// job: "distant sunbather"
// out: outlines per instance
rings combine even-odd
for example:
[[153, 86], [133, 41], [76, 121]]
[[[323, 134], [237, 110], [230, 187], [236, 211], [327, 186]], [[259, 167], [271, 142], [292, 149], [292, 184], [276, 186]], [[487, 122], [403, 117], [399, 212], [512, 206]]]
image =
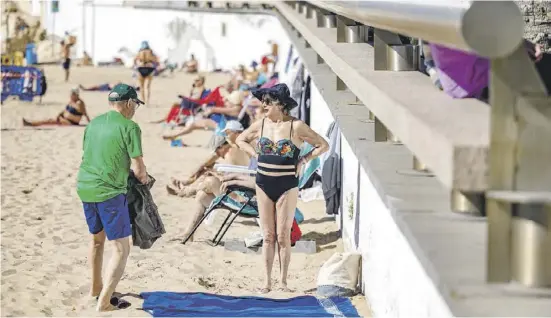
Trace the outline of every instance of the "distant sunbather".
[[63, 125], [61, 126], [79, 125], [82, 118], [84, 116], [89, 123], [90, 119], [87, 113], [86, 109], [85, 104], [79, 96], [79, 90], [76, 88], [71, 90], [70, 99], [64, 110], [55, 118], [51, 119], [36, 121], [29, 121], [24, 118], [22, 120], [24, 126], [31, 126], [54, 125]]
[[100, 91], [102, 92], [107, 91], [111, 91], [114, 86], [121, 83], [122, 82], [117, 82], [112, 84], [108, 83], [101, 84], [96, 86], [86, 87], [79, 85], [79, 88], [84, 91]]
[[191, 57], [189, 61], [183, 63], [182, 68], [182, 70], [184, 70], [188, 73], [197, 73], [198, 71], [198, 62], [195, 57], [194, 54], [191, 54]]

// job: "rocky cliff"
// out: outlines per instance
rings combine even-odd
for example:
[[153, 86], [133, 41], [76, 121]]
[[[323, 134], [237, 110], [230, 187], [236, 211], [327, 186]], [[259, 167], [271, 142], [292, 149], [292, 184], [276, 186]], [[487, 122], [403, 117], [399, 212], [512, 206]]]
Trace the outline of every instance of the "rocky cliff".
[[515, 1], [523, 13], [525, 21], [525, 38], [541, 45], [546, 51], [551, 52], [551, 1], [537, 0], [533, 0], [529, 1]]

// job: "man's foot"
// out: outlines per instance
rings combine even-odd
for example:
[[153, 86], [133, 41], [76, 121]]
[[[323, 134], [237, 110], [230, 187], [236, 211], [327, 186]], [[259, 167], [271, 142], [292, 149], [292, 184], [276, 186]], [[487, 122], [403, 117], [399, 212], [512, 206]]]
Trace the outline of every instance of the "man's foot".
[[99, 297], [100, 294], [103, 287], [102, 285], [97, 285], [99, 286], [92, 286], [90, 292], [90, 296], [95, 297]]
[[101, 312], [111, 311], [119, 309], [125, 309], [131, 306], [131, 303], [118, 297], [114, 296], [113, 295], [110, 299], [109, 304], [98, 304], [96, 307], [96, 311]]
[[30, 122], [23, 118], [22, 120], [23, 126], [32, 126], [32, 124]]

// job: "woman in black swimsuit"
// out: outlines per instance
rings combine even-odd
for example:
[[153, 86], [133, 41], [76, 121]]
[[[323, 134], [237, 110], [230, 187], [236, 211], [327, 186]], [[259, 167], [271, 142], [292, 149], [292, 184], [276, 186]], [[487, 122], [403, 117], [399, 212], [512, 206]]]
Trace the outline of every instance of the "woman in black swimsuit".
[[147, 41], [143, 41], [140, 50], [134, 59], [134, 63], [137, 67], [138, 75], [141, 100], [145, 101], [146, 105], [149, 104], [150, 97], [151, 93], [151, 84], [153, 76], [155, 69], [155, 64], [159, 62], [157, 58], [150, 47]]
[[[328, 149], [328, 145], [324, 138], [319, 135], [303, 122], [288, 115], [290, 110], [298, 105], [290, 96], [288, 87], [284, 84], [278, 84], [271, 88], [253, 90], [252, 94], [262, 102], [262, 107], [266, 109], [265, 118], [254, 123], [238, 137], [236, 142], [240, 148], [253, 157], [257, 158], [258, 163], [256, 179], [256, 194], [263, 233], [263, 255], [266, 274], [264, 287], [259, 292], [266, 293], [271, 290], [271, 271], [275, 253], [275, 243], [279, 245], [279, 256], [281, 272], [281, 288], [285, 291], [290, 291], [287, 285], [287, 274], [291, 253], [290, 234], [298, 197], [298, 179], [302, 166], [307, 162], [319, 156]], [[303, 158], [299, 158], [300, 146], [304, 141], [312, 145], [316, 149]], [[257, 150], [249, 144], [254, 140], [258, 140]]]
[[85, 117], [88, 122], [90, 122], [90, 119], [86, 111], [85, 103], [79, 98], [79, 89], [72, 89], [69, 102], [64, 109], [56, 118], [44, 120], [34, 121], [29, 121], [24, 118], [22, 120], [24, 126], [31, 126], [54, 125], [79, 125], [82, 117]]

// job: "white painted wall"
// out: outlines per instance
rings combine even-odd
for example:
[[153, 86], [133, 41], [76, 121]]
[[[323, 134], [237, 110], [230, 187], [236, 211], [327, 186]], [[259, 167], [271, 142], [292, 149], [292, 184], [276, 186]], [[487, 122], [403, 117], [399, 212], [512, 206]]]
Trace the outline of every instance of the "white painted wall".
[[[213, 68], [212, 60], [216, 60], [216, 67], [227, 69], [235, 67], [240, 64], [249, 65], [252, 60], [258, 60], [270, 51], [268, 40], [275, 40], [280, 46], [280, 56], [286, 54], [290, 43], [283, 29], [275, 17], [264, 15], [238, 15], [159, 10], [150, 10], [121, 7], [98, 7], [94, 9], [90, 7], [82, 7], [81, 1], [73, 0], [60, 0], [60, 12], [54, 15], [47, 9], [46, 22], [49, 32], [62, 36], [66, 30], [75, 34], [79, 40], [73, 53], [75, 57], [81, 57], [83, 51], [87, 51], [97, 61], [107, 61], [118, 55], [120, 47], [127, 47], [130, 52], [136, 52], [142, 40], [147, 40], [154, 51], [163, 59], [168, 58], [170, 49], [174, 53], [171, 57], [174, 62], [180, 63], [188, 58], [194, 52], [202, 68]], [[177, 44], [169, 35], [168, 24], [176, 19], [187, 23], [187, 31]], [[122, 1], [95, 1], [99, 3], [120, 4]], [[222, 37], [222, 23], [226, 23], [226, 36]]]
[[[383, 202], [364, 169], [360, 165], [348, 142], [343, 135], [341, 150], [343, 165], [343, 207], [342, 223], [343, 244], [346, 251], [356, 251], [362, 254], [362, 289], [371, 307], [374, 317], [453, 317], [448, 306], [418, 260], [409, 243], [397, 226], [390, 212]], [[311, 127], [320, 134], [325, 134], [328, 127], [334, 119], [326, 103], [313, 82], [312, 86]], [[359, 221], [359, 242], [356, 246], [354, 235], [356, 221]], [[350, 218], [349, 211], [351, 194], [353, 194], [353, 211]], [[357, 211], [356, 199], [359, 195], [359, 211]]]

